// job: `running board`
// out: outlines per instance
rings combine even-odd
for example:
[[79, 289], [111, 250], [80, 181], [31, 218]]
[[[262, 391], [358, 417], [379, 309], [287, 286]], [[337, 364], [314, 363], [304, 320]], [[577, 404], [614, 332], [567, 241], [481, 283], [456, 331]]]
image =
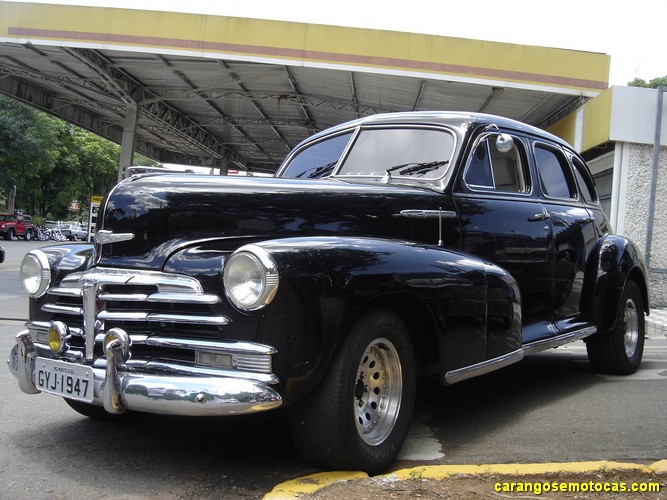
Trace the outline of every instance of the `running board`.
[[547, 349], [554, 348], [591, 336], [597, 332], [597, 328], [594, 326], [591, 326], [564, 334], [558, 336], [537, 341], [525, 345], [523, 348], [525, 354], [533, 354]]
[[445, 384], [449, 385], [458, 382], [481, 375], [491, 372], [517, 362], [524, 358], [524, 349], [518, 349], [514, 351], [501, 356], [472, 365], [458, 369], [450, 371], [445, 374]]
[[522, 348], [495, 358], [472, 365], [447, 372], [445, 375], [444, 383], [450, 385], [467, 379], [486, 374], [522, 360], [524, 355], [536, 353], [547, 349], [554, 348], [582, 339], [594, 334], [598, 330], [593, 325], [579, 330], [574, 331], [554, 337], [533, 342], [522, 347]]

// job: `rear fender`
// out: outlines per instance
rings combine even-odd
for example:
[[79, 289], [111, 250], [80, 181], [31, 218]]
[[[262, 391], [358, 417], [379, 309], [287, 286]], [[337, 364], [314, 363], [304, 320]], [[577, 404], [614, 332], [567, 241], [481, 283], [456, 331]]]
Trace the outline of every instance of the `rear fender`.
[[642, 253], [634, 243], [628, 239], [617, 235], [607, 235], [600, 240], [589, 261], [583, 295], [591, 297], [588, 303], [584, 305], [583, 309], [589, 312], [598, 326], [598, 333], [607, 333], [616, 326], [616, 312], [622, 291], [627, 281], [632, 280], [636, 282], [643, 296], [645, 307], [645, 313], [649, 313], [649, 303], [646, 266]]

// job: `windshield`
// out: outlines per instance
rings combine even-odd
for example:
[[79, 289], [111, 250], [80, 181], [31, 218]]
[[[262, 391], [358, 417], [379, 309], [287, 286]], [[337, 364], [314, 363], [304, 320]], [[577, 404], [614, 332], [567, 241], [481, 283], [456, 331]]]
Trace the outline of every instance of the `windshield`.
[[376, 176], [383, 177], [388, 173], [392, 176], [415, 177], [427, 179], [437, 179], [444, 175], [453, 155], [455, 144], [454, 136], [448, 130], [415, 127], [405, 128], [379, 128], [362, 130], [353, 145], [337, 174], [347, 176]]
[[15, 222], [17, 218], [16, 215], [12, 215], [4, 214], [5, 215], [0, 215], [0, 222]]

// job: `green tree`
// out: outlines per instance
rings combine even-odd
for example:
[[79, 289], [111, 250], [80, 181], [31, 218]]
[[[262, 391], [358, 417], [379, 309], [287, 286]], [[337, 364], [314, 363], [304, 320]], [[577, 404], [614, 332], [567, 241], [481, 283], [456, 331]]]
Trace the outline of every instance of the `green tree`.
[[636, 78], [630, 82], [628, 82], [628, 86], [636, 87], [653, 88], [657, 88], [661, 86], [667, 86], [667, 74], [666, 76], [654, 78], [649, 81], [648, 82], [640, 78]]
[[[3, 201], [13, 185], [17, 188], [16, 207], [39, 217], [65, 219], [69, 216], [69, 207], [72, 201], [79, 201], [80, 212], [87, 211], [90, 195], [104, 195], [116, 181], [120, 150], [119, 146], [105, 139], [4, 96], [0, 96], [0, 194]], [[138, 164], [155, 165], [153, 160], [137, 154]]]
[[57, 143], [57, 134], [52, 125], [54, 120], [47, 115], [13, 100], [0, 96], [0, 183], [5, 194], [9, 192], [12, 186], [17, 186], [17, 208], [30, 209], [30, 200], [33, 184], [40, 176], [43, 170], [48, 168], [53, 159], [53, 151]]

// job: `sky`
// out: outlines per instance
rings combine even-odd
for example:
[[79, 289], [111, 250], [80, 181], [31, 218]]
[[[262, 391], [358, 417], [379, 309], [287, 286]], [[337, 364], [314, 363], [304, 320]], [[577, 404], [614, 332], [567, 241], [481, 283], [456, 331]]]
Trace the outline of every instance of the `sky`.
[[560, 0], [548, 2], [541, 0], [348, 0], [323, 1], [319, 0], [140, 0], [28, 0], [37, 3], [88, 5], [211, 14], [411, 32], [603, 53], [611, 55], [610, 85], [625, 85], [636, 77], [648, 80], [667, 75], [667, 54], [664, 30], [667, 23], [667, 0], [634, 0], [630, 2], [613, 0]]

